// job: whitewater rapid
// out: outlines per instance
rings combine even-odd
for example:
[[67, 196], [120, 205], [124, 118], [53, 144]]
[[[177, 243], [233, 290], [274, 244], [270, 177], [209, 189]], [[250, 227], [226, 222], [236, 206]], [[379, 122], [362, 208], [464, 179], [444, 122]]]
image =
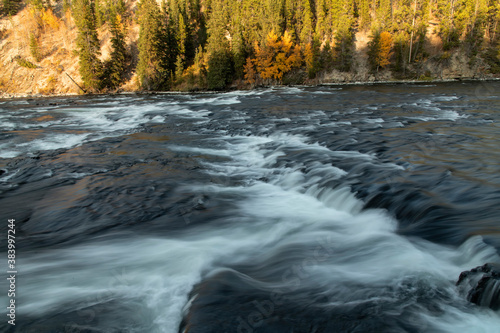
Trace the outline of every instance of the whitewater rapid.
[[[433, 242], [423, 237], [401, 234], [397, 217], [385, 208], [369, 208], [358, 194], [356, 181], [368, 170], [383, 172], [389, 184], [401, 174], [413, 170], [422, 157], [418, 155], [403, 163], [382, 156], [376, 150], [363, 148], [364, 139], [355, 135], [365, 131], [401, 129], [416, 121], [424, 123], [470, 121], [470, 114], [455, 107], [450, 111], [445, 103], [455, 103], [460, 97], [443, 94], [395, 104], [390, 116], [381, 112], [388, 104], [374, 102], [368, 107], [350, 105], [337, 115], [316, 105], [307, 110], [288, 111], [286, 95], [306, 94], [305, 88], [277, 88], [251, 92], [240, 92], [203, 96], [162, 96], [136, 103], [136, 97], [121, 97], [110, 101], [103, 97], [87, 105], [76, 107], [62, 100], [59, 107], [36, 108], [36, 113], [51, 113], [51, 118], [39, 126], [32, 122], [16, 122], [15, 116], [35, 117], [29, 107], [18, 107], [7, 115], [2, 115], [2, 131], [38, 131], [36, 135], [19, 136], [0, 144], [2, 159], [25, 158], [46, 151], [74, 149], [108, 138], [126, 138], [167, 121], [190, 139], [164, 140], [154, 146], [180, 160], [197, 161], [196, 171], [203, 175], [189, 180], [182, 178], [175, 185], [175, 193], [189, 193], [192, 211], [170, 208], [161, 214], [175, 216], [180, 225], [173, 232], [141, 233], [141, 229], [94, 232], [76, 223], [74, 232], [87, 235], [85, 240], [66, 245], [36, 246], [25, 252], [19, 248], [19, 273], [18, 318], [30, 318], [40, 329], [47, 318], [57, 318], [47, 327], [79, 330], [95, 327], [107, 332], [177, 332], [196, 295], [190, 294], [196, 285], [225, 272], [238, 276], [269, 300], [275, 295], [285, 295], [292, 303], [315, 308], [319, 316], [335, 309], [373, 307], [372, 315], [387, 318], [400, 318], [418, 332], [496, 332], [500, 324], [499, 312], [470, 305], [454, 285], [461, 272], [488, 262], [500, 262], [498, 251], [479, 234], [471, 236], [458, 245]], [[96, 165], [92, 170], [52, 170], [39, 179], [66, 177], [80, 182], [110, 172], [109, 166]], [[243, 106], [245, 99], [261, 100], [269, 104], [276, 96], [285, 99], [268, 109], [268, 119], [261, 119]], [[76, 198], [65, 205], [54, 201], [45, 202], [46, 219], [71, 206], [79, 207], [78, 200], [90, 194], [82, 188], [70, 194]], [[5, 162], [0, 182], [22, 188], [22, 182], [14, 183], [23, 174]], [[344, 90], [323, 88], [317, 96], [344, 95]], [[123, 143], [108, 141], [116, 146], [102, 148], [99, 154], [112, 154]], [[329, 141], [348, 132], [341, 149]], [[255, 328], [245, 312], [240, 315], [248, 327]], [[317, 132], [327, 133], [325, 142], [311, 134]], [[414, 114], [400, 115], [407, 108], [413, 108]], [[79, 216], [65, 215], [68, 223]], [[144, 187], [150, 185], [144, 172]], [[140, 163], [147, 163], [147, 157], [140, 157]], [[344, 114], [358, 115], [343, 119]], [[126, 191], [117, 186], [114, 192]], [[7, 298], [2, 293], [2, 305]]]

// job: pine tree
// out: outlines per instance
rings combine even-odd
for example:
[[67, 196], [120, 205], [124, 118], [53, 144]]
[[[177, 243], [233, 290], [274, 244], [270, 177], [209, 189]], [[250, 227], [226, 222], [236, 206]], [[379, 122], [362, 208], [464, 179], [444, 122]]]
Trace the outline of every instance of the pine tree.
[[32, 57], [35, 62], [40, 62], [42, 58], [42, 57], [39, 46], [39, 42], [37, 37], [36, 34], [32, 33], [30, 33], [29, 38], [29, 42], [30, 52]]
[[357, 4], [359, 15], [360, 23], [360, 27], [363, 29], [367, 29], [369, 28], [372, 21], [372, 19], [370, 13], [370, 0], [357, 0]]
[[96, 23], [97, 27], [100, 27], [106, 23], [106, 4], [103, 3], [103, 0], [94, 0], [95, 4], [95, 9]]
[[45, 7], [44, 1], [42, 0], [31, 0], [30, 3], [31, 6], [36, 10], [40, 11], [44, 9]]
[[138, 44], [139, 50], [139, 59], [137, 67], [137, 75], [139, 87], [148, 90], [154, 90], [167, 89], [170, 77], [169, 73], [164, 66], [162, 62], [162, 50], [165, 45], [162, 44], [163, 39], [162, 32], [162, 26], [160, 9], [155, 0], [141, 0], [139, 7], [139, 17], [140, 31]]
[[390, 33], [386, 31], [380, 32], [381, 31], [376, 31], [368, 45], [368, 54], [372, 69], [378, 72], [380, 68], [384, 68], [390, 64], [390, 59], [392, 55], [392, 37]]
[[2, 10], [1, 14], [3, 15], [10, 16], [15, 15], [18, 11], [20, 7], [20, 1], [18, 0], [2, 0]]
[[353, 64], [354, 40], [354, 33], [350, 27], [345, 29], [340, 30], [336, 33], [335, 40], [335, 66], [338, 70], [346, 72], [350, 71]]
[[316, 3], [316, 15], [317, 19], [316, 22], [315, 35], [321, 42], [325, 37], [325, 27], [328, 14], [328, 8], [326, 2], [326, 0], [318, 0], [314, 3]]
[[114, 89], [118, 88], [123, 81], [124, 74], [126, 69], [128, 56], [127, 53], [125, 40], [124, 29], [120, 15], [116, 14], [114, 18], [111, 17], [110, 22], [111, 41], [112, 51], [110, 55], [110, 59], [106, 62], [104, 75], [105, 79], [105, 84], [107, 88]]
[[207, 48], [209, 55], [207, 79], [208, 88], [212, 90], [218, 90], [226, 88], [233, 78], [234, 71], [233, 62], [229, 41], [226, 37], [227, 29], [227, 24], [229, 21], [229, 14], [227, 11], [228, 6], [226, 0], [214, 0], [211, 14], [209, 18], [208, 29], [209, 38], [208, 39]]
[[102, 81], [103, 67], [101, 62], [98, 57], [100, 54], [100, 44], [98, 39], [95, 14], [94, 3], [92, 0], [73, 0], [73, 16], [78, 30], [78, 34], [76, 42], [77, 46], [77, 50], [79, 57], [79, 69], [81, 77], [85, 87], [91, 91], [99, 91], [102, 87]]

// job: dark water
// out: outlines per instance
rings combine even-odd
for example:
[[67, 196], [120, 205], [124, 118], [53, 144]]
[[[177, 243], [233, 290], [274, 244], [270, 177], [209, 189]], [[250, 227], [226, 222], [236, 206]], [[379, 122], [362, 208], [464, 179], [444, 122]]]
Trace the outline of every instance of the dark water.
[[[0, 101], [0, 216], [5, 220], [0, 229], [7, 235], [7, 219], [16, 219], [17, 280], [15, 329], [2, 320], [0, 330], [23, 332], [341, 332], [498, 332], [500, 313], [468, 303], [455, 284], [460, 272], [490, 262], [500, 263], [500, 82], [427, 85], [396, 85], [302, 88], [281, 88], [217, 94], [177, 95], [107, 96]], [[8, 287], [4, 279], [0, 298], [5, 306]], [[2, 237], [1, 251], [6, 259], [6, 237]]]

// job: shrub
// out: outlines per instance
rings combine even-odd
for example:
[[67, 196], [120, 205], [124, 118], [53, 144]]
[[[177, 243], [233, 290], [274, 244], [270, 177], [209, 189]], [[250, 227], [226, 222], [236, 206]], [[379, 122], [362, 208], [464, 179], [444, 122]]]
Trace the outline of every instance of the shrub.
[[40, 62], [42, 58], [41, 53], [39, 47], [38, 38], [32, 33], [30, 33], [29, 42], [30, 51], [31, 55], [36, 62]]
[[38, 66], [34, 64], [29, 61], [28, 60], [21, 57], [18, 57], [15, 59], [18, 64], [19, 65], [26, 68], [32, 69], [36, 69], [37, 67]]

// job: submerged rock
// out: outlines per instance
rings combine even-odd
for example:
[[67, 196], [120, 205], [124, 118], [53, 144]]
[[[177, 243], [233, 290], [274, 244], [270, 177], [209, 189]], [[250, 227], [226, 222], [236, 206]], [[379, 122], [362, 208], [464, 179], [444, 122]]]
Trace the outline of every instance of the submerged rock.
[[462, 293], [466, 294], [467, 300], [475, 304], [496, 310], [500, 309], [500, 264], [492, 264], [490, 263], [473, 269], [469, 271], [462, 272], [456, 284]]

